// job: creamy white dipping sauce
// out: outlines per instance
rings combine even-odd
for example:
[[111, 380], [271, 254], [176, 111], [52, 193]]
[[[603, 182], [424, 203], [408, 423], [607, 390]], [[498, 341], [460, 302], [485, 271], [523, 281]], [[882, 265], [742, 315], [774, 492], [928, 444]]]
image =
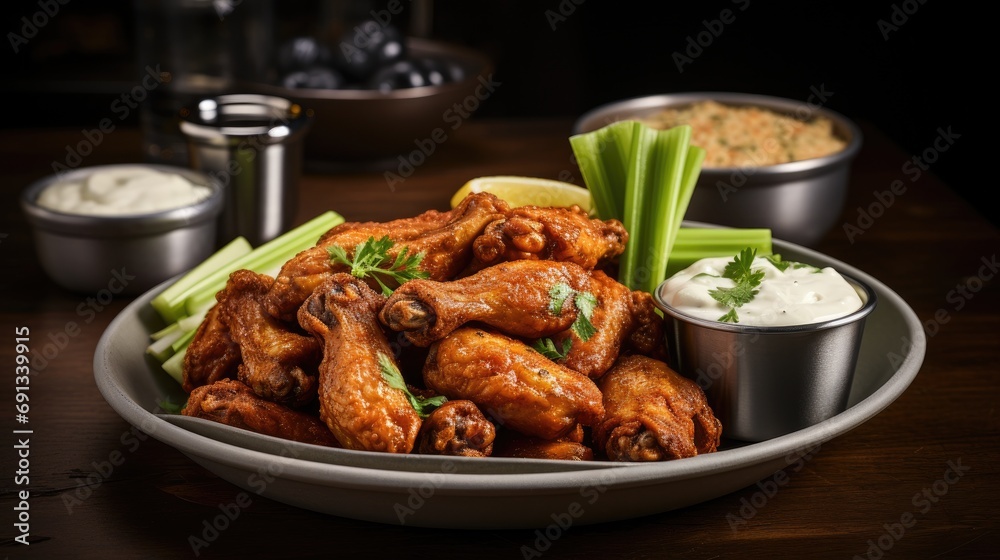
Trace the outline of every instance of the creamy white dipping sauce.
[[125, 166], [98, 170], [81, 180], [66, 181], [53, 183], [42, 191], [36, 201], [39, 206], [59, 212], [86, 215], [125, 215], [150, 213], [172, 209], [193, 204], [208, 197], [211, 192], [208, 187], [195, 184], [178, 174], [166, 173], [139, 166]]
[[[800, 325], [826, 321], [847, 315], [862, 308], [863, 302], [857, 291], [838, 273], [830, 267], [820, 269], [810, 266], [788, 266], [783, 272], [765, 257], [755, 257], [751, 270], [763, 270], [764, 276], [754, 299], [736, 308], [740, 325], [765, 326], [779, 326]], [[711, 289], [735, 287], [735, 281], [722, 277], [726, 264], [732, 261], [731, 257], [702, 259], [668, 279], [660, 294], [663, 302], [684, 314], [710, 320], [718, 320], [730, 310], [708, 294]]]

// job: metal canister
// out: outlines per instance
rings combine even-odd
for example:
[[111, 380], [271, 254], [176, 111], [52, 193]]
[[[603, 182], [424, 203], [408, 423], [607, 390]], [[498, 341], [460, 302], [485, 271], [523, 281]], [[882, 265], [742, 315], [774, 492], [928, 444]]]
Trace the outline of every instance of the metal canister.
[[242, 235], [255, 246], [270, 240], [287, 230], [293, 223], [297, 207], [299, 182], [303, 165], [303, 140], [313, 120], [309, 110], [285, 98], [253, 94], [230, 94], [200, 99], [193, 107], [183, 109], [180, 129], [187, 139], [191, 167], [213, 177], [225, 187], [226, 199], [218, 236], [220, 244]]

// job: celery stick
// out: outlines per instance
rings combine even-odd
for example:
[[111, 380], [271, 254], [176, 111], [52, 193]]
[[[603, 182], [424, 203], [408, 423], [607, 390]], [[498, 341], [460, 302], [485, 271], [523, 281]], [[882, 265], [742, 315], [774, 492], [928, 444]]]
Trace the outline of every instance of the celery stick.
[[171, 333], [160, 338], [148, 346], [146, 352], [153, 357], [159, 362], [162, 363], [175, 353], [174, 344], [179, 340], [183, 338], [187, 333], [178, 328]]
[[207, 313], [207, 309], [194, 313], [193, 313], [188, 316], [181, 319], [177, 322], [178, 326], [183, 332], [187, 332], [196, 330], [204, 319]]
[[758, 255], [764, 256], [773, 254], [771, 230], [766, 228], [689, 228], [685, 227], [679, 229], [668, 263], [666, 278], [704, 258], [713, 257], [729, 257], [748, 247], [756, 250]]
[[181, 327], [175, 322], [162, 329], [151, 334], [150, 337], [153, 341], [158, 340], [177, 331]]
[[633, 285], [633, 289], [641, 289], [652, 293], [664, 276], [669, 258], [670, 244], [673, 231], [680, 226], [682, 216], [678, 216], [678, 210], [686, 207], [687, 203], [681, 199], [686, 195], [682, 186], [691, 132], [691, 126], [683, 125], [659, 132], [653, 156], [660, 164], [652, 186], [653, 194], [648, 210], [652, 213], [647, 218], [647, 223], [652, 225], [649, 235], [649, 251], [651, 262], [649, 273], [644, 286], [640, 283]]
[[572, 136], [569, 140], [585, 183], [592, 194], [598, 216], [602, 219], [623, 219], [625, 208], [625, 188], [627, 176], [627, 168], [631, 153], [634, 129], [641, 124], [636, 121], [619, 121], [592, 132]]
[[175, 322], [179, 317], [179, 307], [170, 304], [177, 301], [181, 294], [218, 269], [251, 252], [252, 248], [249, 242], [243, 237], [237, 237], [216, 252], [203, 262], [196, 266], [154, 298], [151, 304], [164, 320], [169, 323]]
[[162, 364], [162, 368], [179, 384], [183, 384], [183, 367], [184, 357], [186, 353], [187, 346], [185, 346], [176, 352]]
[[636, 124], [632, 129], [631, 152], [628, 159], [627, 172], [625, 184], [623, 225], [629, 233], [631, 241], [626, 244], [625, 251], [620, 261], [619, 280], [629, 286], [638, 285], [638, 276], [645, 272], [642, 267], [642, 256], [646, 254], [648, 247], [646, 235], [648, 226], [652, 225], [645, 219], [644, 212], [648, 195], [653, 196], [648, 186], [658, 166], [656, 161], [650, 158], [650, 153], [654, 146], [657, 136], [656, 130]]
[[231, 262], [208, 275], [169, 302], [170, 307], [177, 316], [183, 315], [185, 310], [190, 314], [194, 314], [191, 310], [200, 311], [213, 301], [216, 293], [223, 288], [230, 274], [235, 270], [247, 269], [259, 272], [272, 269], [275, 265], [287, 260], [299, 252], [314, 245], [325, 232], [344, 221], [343, 217], [330, 210], [258, 247], [249, 253]]
[[196, 330], [192, 330], [186, 332], [177, 340], [171, 345], [171, 348], [175, 353], [181, 349], [186, 348], [191, 341], [194, 337]]

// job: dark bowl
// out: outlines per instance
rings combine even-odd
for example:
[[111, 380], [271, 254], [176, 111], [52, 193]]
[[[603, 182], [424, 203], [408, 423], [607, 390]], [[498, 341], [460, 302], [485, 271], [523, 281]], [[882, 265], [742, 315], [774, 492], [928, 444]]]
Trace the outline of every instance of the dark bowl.
[[267, 84], [249, 84], [249, 88], [259, 93], [291, 99], [314, 113], [314, 123], [305, 141], [305, 156], [308, 161], [333, 162], [368, 160], [390, 160], [422, 149], [424, 158], [432, 145], [435, 149], [457, 128], [493, 93], [494, 86], [490, 84], [492, 65], [488, 58], [476, 51], [455, 45], [409, 37], [407, 47], [411, 57], [429, 57], [447, 60], [458, 65], [463, 71], [464, 79], [435, 86], [417, 87], [384, 92], [370, 89], [293, 89]]

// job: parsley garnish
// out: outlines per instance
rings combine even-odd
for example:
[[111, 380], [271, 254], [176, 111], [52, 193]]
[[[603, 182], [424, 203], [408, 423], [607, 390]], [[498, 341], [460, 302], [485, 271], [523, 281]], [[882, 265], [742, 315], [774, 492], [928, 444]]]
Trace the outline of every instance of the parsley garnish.
[[582, 291], [577, 291], [565, 283], [559, 283], [552, 286], [549, 291], [550, 299], [549, 310], [555, 315], [559, 315], [566, 300], [572, 296], [578, 311], [577, 317], [570, 327], [582, 341], [586, 342], [596, 333], [596, 329], [591, 322], [593, 311], [598, 303], [596, 296], [590, 292]]
[[729, 288], [719, 288], [708, 291], [710, 296], [723, 305], [730, 308], [728, 312], [717, 320], [723, 322], [739, 323], [739, 319], [735, 309], [752, 300], [759, 292], [758, 288], [764, 277], [764, 273], [761, 269], [753, 270], [751, 266], [756, 255], [756, 249], [746, 248], [725, 266], [722, 277], [735, 281], [736, 286]]
[[378, 355], [378, 360], [383, 377], [390, 387], [403, 391], [413, 407], [421, 418], [426, 418], [430, 412], [444, 404], [448, 399], [442, 395], [428, 398], [415, 395], [409, 390], [401, 373], [389, 356], [381, 352]]
[[537, 339], [532, 347], [540, 353], [551, 360], [556, 361], [563, 359], [567, 356], [572, 344], [572, 338], [564, 338], [561, 349], [557, 347], [551, 338]]
[[394, 246], [394, 242], [386, 235], [377, 240], [373, 237], [369, 237], [366, 241], [358, 244], [355, 249], [353, 258], [349, 258], [345, 250], [341, 247], [334, 245], [327, 248], [332, 261], [350, 266], [352, 275], [359, 278], [370, 276], [376, 280], [382, 289], [383, 295], [390, 296], [393, 291], [381, 280], [380, 275], [390, 277], [400, 284], [408, 280], [419, 278], [426, 278], [430, 275], [425, 271], [418, 268], [425, 253], [408, 254], [409, 248], [405, 247], [398, 253], [395, 259], [389, 266], [385, 266], [389, 260], [389, 250]]
[[[570, 328], [582, 341], [587, 342], [597, 331], [591, 321], [594, 309], [599, 303], [595, 295], [586, 291], [576, 291], [566, 283], [559, 283], [552, 286], [549, 291], [550, 300], [549, 305], [549, 311], [555, 315], [559, 315], [566, 301], [571, 298], [577, 309], [577, 316]], [[561, 348], [556, 346], [555, 342], [549, 338], [537, 339], [532, 346], [535, 350], [554, 361], [566, 358], [572, 345], [572, 338], [567, 338], [562, 341]]]

